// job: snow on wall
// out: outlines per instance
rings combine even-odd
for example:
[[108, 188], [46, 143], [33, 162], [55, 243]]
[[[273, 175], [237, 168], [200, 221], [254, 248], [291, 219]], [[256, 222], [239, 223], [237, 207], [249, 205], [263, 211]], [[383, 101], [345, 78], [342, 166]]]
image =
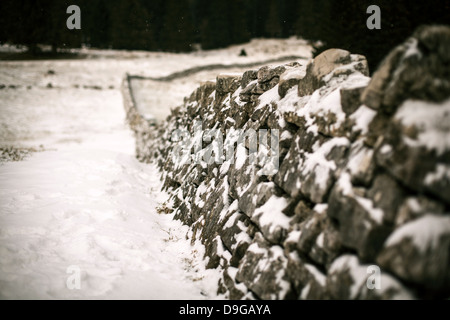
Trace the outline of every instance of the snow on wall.
[[[238, 75], [218, 75], [216, 82], [206, 82], [184, 100], [184, 105], [175, 109], [165, 122], [150, 125], [142, 119], [131, 124], [137, 135], [138, 157], [144, 161], [154, 161], [160, 167], [165, 188], [170, 194], [175, 217], [191, 227], [194, 239], [199, 239], [205, 244], [208, 267], [224, 269], [218, 292], [231, 299], [253, 298], [260, 299], [386, 299], [441, 298], [450, 296], [450, 226], [448, 222], [450, 185], [447, 172], [450, 155], [448, 147], [448, 100], [440, 103], [419, 100], [409, 101], [407, 89], [402, 103], [389, 106], [390, 114], [360, 102], [361, 92], [378, 90], [378, 84], [369, 78], [366, 58], [338, 49], [330, 49], [304, 66], [296, 62], [279, 66], [268, 66]], [[279, 131], [278, 138], [271, 137], [270, 142], [277, 143], [278, 151], [265, 144], [256, 154], [257, 161], [250, 161], [251, 139], [233, 150], [231, 159], [225, 157], [225, 152], [209, 162], [200, 156], [207, 155], [209, 142], [204, 140], [197, 149], [191, 139], [186, 142], [189, 160], [180, 165], [174, 161], [172, 151], [181, 146], [171, 138], [174, 131], [185, 130], [192, 137], [196, 137], [195, 124], [200, 122], [203, 130], [214, 128], [222, 133], [226, 148], [236, 146], [240, 130], [250, 132]], [[367, 284], [374, 266], [380, 269], [381, 288], [372, 288]], [[392, 73], [404, 69], [405, 59], [386, 59]], [[135, 112], [128, 97], [125, 102], [129, 119], [135, 119]], [[432, 51], [413, 55], [418, 59], [436, 59]], [[409, 57], [411, 48], [404, 46], [396, 49]], [[401, 83], [401, 78], [393, 85], [414, 87], [414, 83]], [[276, 171], [263, 172], [268, 161]]]

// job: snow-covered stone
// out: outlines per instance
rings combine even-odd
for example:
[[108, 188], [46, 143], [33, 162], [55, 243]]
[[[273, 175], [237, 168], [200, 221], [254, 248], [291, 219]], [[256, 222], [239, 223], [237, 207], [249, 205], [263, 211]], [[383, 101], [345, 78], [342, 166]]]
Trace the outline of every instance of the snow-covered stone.
[[385, 244], [377, 259], [379, 265], [393, 273], [405, 281], [411, 282], [431, 290], [435, 290], [442, 293], [447, 292], [450, 285], [450, 217], [440, 215], [428, 214], [403, 225], [398, 228], [390, 235]]
[[[449, 203], [448, 99], [434, 99], [445, 93], [441, 75], [449, 70], [443, 64], [438, 71], [433, 67], [424, 73], [436, 75], [436, 86], [417, 93], [405, 85], [402, 76], [418, 71], [411, 63], [417, 61], [421, 69], [430, 61], [441, 61], [447, 50], [424, 57], [422, 44], [434, 51], [444, 32], [441, 27], [420, 31], [424, 44], [409, 42], [392, 53], [398, 60], [391, 57], [372, 80], [368, 76], [367, 62], [364, 57], [340, 49], [328, 50], [301, 67], [297, 63], [263, 67], [240, 75], [220, 75], [214, 83], [205, 84], [170, 115], [166, 122], [149, 127], [142, 122], [137, 134], [138, 146], [140, 158], [146, 160], [155, 159], [163, 172], [164, 185], [171, 194], [175, 217], [190, 225], [195, 239], [199, 239], [205, 244], [208, 267], [224, 269], [220, 289], [226, 297], [274, 299], [292, 298], [313, 299], [399, 299], [441, 297], [450, 295], [446, 272], [448, 247], [446, 213]], [[168, 133], [178, 129], [194, 134], [196, 121], [202, 121], [203, 129], [219, 129], [224, 131], [225, 148], [231, 150], [234, 159], [218, 163], [172, 161], [169, 157], [175, 146]], [[239, 130], [279, 130], [279, 154], [277, 171], [263, 175], [266, 165], [276, 168], [272, 162], [250, 161], [249, 154], [252, 144], [249, 140], [238, 146]], [[377, 263], [381, 268], [382, 289], [374, 291], [366, 286], [367, 268]], [[199, 150], [194, 148], [195, 137], [188, 142], [193, 160], [212, 150], [204, 146]], [[268, 160], [269, 148], [259, 143], [260, 149], [252, 157]], [[436, 213], [431, 224], [426, 218], [430, 212]], [[430, 280], [441, 282], [438, 286], [425, 284]], [[419, 242], [426, 247], [422, 251], [417, 248]], [[423, 225], [423, 230], [409, 225]], [[433, 99], [424, 99], [430, 93]]]

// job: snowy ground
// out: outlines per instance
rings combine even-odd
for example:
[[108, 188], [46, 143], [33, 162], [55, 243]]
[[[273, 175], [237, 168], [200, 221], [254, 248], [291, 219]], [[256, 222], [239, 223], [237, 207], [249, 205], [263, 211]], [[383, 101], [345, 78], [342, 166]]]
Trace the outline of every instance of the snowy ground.
[[[125, 117], [120, 90], [120, 83], [125, 73], [157, 77], [200, 65], [219, 63], [248, 63], [289, 55], [310, 56], [310, 47], [300, 40], [255, 40], [248, 44], [215, 51], [180, 54], [83, 50], [90, 57], [84, 60], [32, 61], [0, 62], [0, 151], [18, 149], [38, 151], [25, 154], [25, 160], [17, 162], [5, 161], [8, 157], [0, 154], [0, 299], [216, 299], [217, 271], [204, 269], [203, 248], [199, 243], [192, 246], [186, 236], [188, 229], [169, 215], [156, 213], [168, 195], [161, 193], [159, 177], [155, 167], [137, 162], [134, 156], [134, 138], [124, 122]], [[168, 109], [181, 97], [190, 93], [200, 80], [198, 75], [192, 75], [176, 84], [154, 83], [145, 87], [155, 99], [149, 102], [153, 110]], [[81, 271], [81, 289], [70, 290], [66, 284], [72, 265]], [[248, 57], [237, 57], [241, 48], [247, 49]], [[172, 95], [168, 94], [171, 85], [181, 89]], [[215, 71], [201, 76], [209, 78]]]

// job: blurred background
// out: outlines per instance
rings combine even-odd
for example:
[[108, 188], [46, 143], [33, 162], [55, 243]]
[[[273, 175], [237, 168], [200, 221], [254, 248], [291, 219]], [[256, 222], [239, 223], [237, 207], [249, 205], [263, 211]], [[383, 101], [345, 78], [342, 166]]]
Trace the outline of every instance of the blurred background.
[[[450, 20], [450, 0], [433, 0], [421, 1], [398, 0], [392, 1], [378, 0], [178, 0], [2, 0], [0, 4], [0, 43], [7, 43], [25, 45], [34, 56], [41, 53], [38, 44], [46, 44], [54, 54], [65, 49], [82, 47], [177, 52], [213, 49], [246, 42], [253, 38], [282, 38], [297, 36], [313, 41], [320, 40], [323, 46], [319, 51], [332, 47], [337, 47], [367, 56], [372, 72], [389, 50], [410, 35], [416, 27], [422, 24], [448, 24]], [[82, 30], [67, 30], [66, 21], [69, 16], [65, 11], [70, 4], [77, 4], [81, 9]], [[370, 4], [377, 4], [381, 9], [382, 30], [367, 30], [366, 21], [370, 15], [365, 12]]]

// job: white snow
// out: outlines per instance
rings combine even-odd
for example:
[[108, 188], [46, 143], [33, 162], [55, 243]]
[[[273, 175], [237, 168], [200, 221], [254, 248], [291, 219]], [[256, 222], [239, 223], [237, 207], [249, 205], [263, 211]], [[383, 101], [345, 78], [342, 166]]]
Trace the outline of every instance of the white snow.
[[377, 113], [377, 112], [371, 109], [364, 105], [361, 105], [350, 117], [351, 120], [352, 118], [355, 122], [354, 129], [360, 130], [363, 135], [367, 133], [370, 124]]
[[418, 47], [418, 40], [414, 38], [410, 38], [406, 44], [407, 45], [407, 49], [405, 53], [403, 58], [407, 58], [413, 56], [418, 56], [420, 59], [422, 56], [422, 54]]
[[299, 240], [301, 235], [301, 231], [299, 230], [294, 230], [289, 233], [285, 241], [285, 243], [297, 243]]
[[391, 152], [392, 152], [393, 149], [391, 145], [385, 144], [387, 145], [383, 145], [380, 150], [381, 154], [387, 154]]
[[240, 170], [243, 166], [244, 165], [247, 158], [247, 151], [244, 145], [242, 144], [238, 144], [236, 150], [236, 161], [235, 166], [236, 170]]
[[306, 64], [304, 64], [304, 65], [286, 70], [280, 77], [280, 81], [286, 81], [292, 79], [302, 79], [306, 74]]
[[337, 184], [343, 195], [345, 196], [354, 198], [369, 215], [373, 221], [379, 224], [383, 222], [384, 215], [384, 211], [382, 209], [374, 207], [374, 204], [372, 200], [356, 195], [353, 190], [353, 186], [351, 182], [351, 175], [347, 172], [343, 172], [339, 178]]
[[415, 298], [412, 293], [411, 293], [405, 289], [405, 288], [397, 279], [390, 275], [382, 272], [380, 281], [381, 285], [381, 289], [380, 295], [381, 295], [385, 292], [394, 292], [394, 293], [391, 297], [392, 300], [411, 300], [415, 299]]
[[404, 239], [408, 238], [412, 240], [415, 247], [419, 249], [422, 252], [426, 252], [426, 250], [435, 248], [438, 243], [441, 236], [450, 234], [450, 217], [431, 214], [427, 214], [400, 227], [393, 232], [390, 237], [386, 240], [385, 247], [388, 247], [396, 245]]
[[291, 132], [287, 130], [286, 130], [284, 131], [283, 131], [280, 137], [280, 141], [285, 140], [291, 139], [293, 136]]
[[426, 185], [430, 185], [437, 181], [445, 180], [450, 181], [450, 166], [445, 164], [438, 163], [434, 172], [429, 172], [425, 178], [425, 183]]
[[338, 86], [334, 87], [325, 93], [320, 90], [316, 90], [311, 96], [306, 96], [299, 98], [297, 91], [299, 86], [295, 86], [289, 90], [284, 98], [279, 101], [278, 108], [282, 113], [291, 112], [295, 112], [300, 117], [304, 117], [308, 127], [314, 124], [315, 117], [326, 117], [329, 113], [333, 113], [336, 117], [336, 122], [330, 127], [335, 128], [340, 126], [345, 119], [346, 116], [342, 109], [340, 101], [340, 91]]
[[310, 284], [308, 283], [302, 290], [300, 295], [300, 299], [305, 300], [306, 300], [307, 297], [309, 293], [310, 289]]
[[203, 208], [203, 207], [205, 203], [204, 202], [201, 198], [202, 195], [207, 191], [207, 187], [205, 183], [203, 181], [197, 189], [195, 196], [195, 203], [199, 208]]
[[374, 206], [373, 201], [369, 199], [357, 196], [355, 197], [359, 204], [364, 208], [366, 212], [368, 212], [370, 216], [373, 220], [379, 224], [383, 223], [383, 218], [384, 214], [383, 210], [379, 208], [374, 208]]
[[316, 143], [313, 147], [313, 153], [305, 153], [305, 161], [303, 165], [303, 174], [307, 175], [315, 171], [316, 179], [315, 184], [320, 186], [320, 188], [325, 189], [330, 175], [332, 171], [336, 169], [336, 165], [334, 161], [325, 159], [327, 156], [335, 147], [348, 146], [350, 143], [348, 139], [344, 137], [334, 138], [322, 144], [320, 147]]
[[[219, 222], [222, 222], [224, 218], [225, 220], [226, 214], [226, 213], [236, 211], [238, 210], [238, 200], [234, 200], [229, 206], [226, 211], [220, 212], [222, 213], [220, 218]], [[224, 224], [224, 229], [227, 229], [232, 227], [235, 221], [239, 216], [240, 215], [236, 212], [230, 216], [227, 221], [225, 225]]]
[[316, 204], [313, 209], [316, 212], [320, 214], [323, 214], [328, 208], [328, 204], [324, 203], [320, 204]]
[[336, 183], [344, 196], [349, 196], [349, 197], [354, 195], [353, 188], [353, 186], [351, 182], [351, 177], [349, 173], [347, 172], [343, 172]]
[[231, 249], [234, 250], [240, 245], [244, 243], [251, 243], [252, 240], [247, 231], [248, 228], [242, 223], [244, 222], [239, 221], [238, 224], [239, 228], [244, 231], [234, 235], [234, 240], [235, 238], [236, 243], [232, 245]]
[[278, 85], [276, 85], [276, 86], [269, 90], [263, 93], [259, 98], [259, 103], [255, 110], [257, 110], [273, 102], [277, 102], [281, 99], [280, 98], [278, 91]]
[[325, 234], [323, 232], [321, 233], [320, 233], [316, 240], [316, 243], [318, 247], [323, 248], [324, 244], [324, 238]]
[[449, 150], [450, 150], [450, 99], [449, 99], [440, 104], [415, 100], [407, 100], [400, 106], [395, 115], [395, 119], [399, 120], [404, 126], [414, 126], [419, 130], [417, 139], [405, 138], [405, 142], [411, 144], [425, 147], [430, 151], [435, 150], [440, 155]]
[[325, 287], [326, 283], [326, 276], [321, 272], [313, 265], [311, 264], [305, 263], [305, 267], [316, 280], [322, 287]]
[[363, 141], [357, 141], [352, 148], [351, 155], [347, 167], [351, 174], [354, 175], [358, 174], [360, 172], [365, 172], [370, 166], [372, 161], [373, 155], [373, 150], [368, 148], [364, 147]]
[[[192, 246], [184, 239], [188, 229], [169, 215], [158, 215], [155, 209], [167, 199], [167, 195], [159, 191], [160, 183], [155, 166], [138, 163], [130, 151], [133, 144], [131, 135], [124, 131], [121, 141], [114, 140], [125, 149], [121, 152], [100, 144], [95, 149], [87, 143], [69, 150], [48, 151], [37, 154], [22, 162], [11, 162], [0, 166], [0, 297], [4, 299], [174, 299], [198, 299], [216, 296], [212, 286], [214, 275], [205, 273], [203, 260], [203, 247], [199, 245]], [[69, 266], [78, 266], [81, 271], [81, 290], [69, 290], [65, 285], [69, 275], [65, 272]]]
[[272, 195], [268, 201], [264, 205], [259, 208], [255, 210], [254, 217], [257, 218], [262, 228], [263, 226], [269, 226], [270, 230], [274, 230], [277, 226], [285, 229], [289, 229], [289, 224], [292, 219], [284, 214], [281, 210], [287, 207], [288, 203], [285, 198], [279, 197]]
[[329, 274], [342, 271], [344, 270], [348, 270], [349, 274], [352, 278], [353, 282], [350, 288], [350, 299], [355, 299], [362, 288], [366, 284], [367, 276], [368, 278], [367, 267], [361, 266], [358, 257], [351, 255], [347, 254], [339, 257], [334, 261], [329, 270]]
[[267, 255], [267, 249], [259, 247], [259, 246], [257, 242], [253, 242], [248, 248], [247, 250], [256, 254]]

